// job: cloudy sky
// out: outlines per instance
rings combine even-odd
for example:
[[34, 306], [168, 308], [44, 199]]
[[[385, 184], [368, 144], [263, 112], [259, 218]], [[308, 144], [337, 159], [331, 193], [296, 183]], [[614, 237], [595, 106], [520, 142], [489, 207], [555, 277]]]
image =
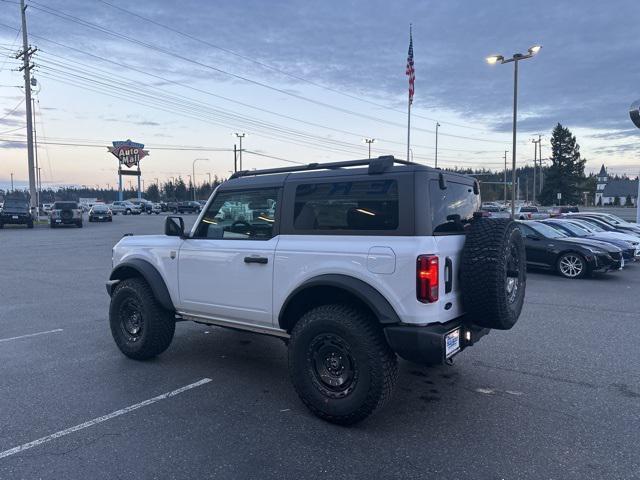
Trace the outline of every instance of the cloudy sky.
[[[366, 157], [365, 137], [374, 137], [373, 154], [406, 155], [406, 113], [407, 79], [405, 72], [409, 23], [413, 24], [416, 73], [416, 93], [412, 121], [412, 148], [415, 161], [433, 164], [436, 120], [440, 122], [439, 165], [501, 168], [504, 150], [511, 150], [512, 64], [489, 66], [483, 60], [488, 54], [525, 52], [533, 43], [544, 45], [538, 56], [520, 64], [518, 162], [532, 164], [532, 135], [543, 134], [543, 156], [548, 156], [550, 131], [558, 121], [576, 133], [590, 171], [605, 163], [616, 173], [636, 173], [640, 167], [640, 134], [629, 121], [628, 106], [640, 96], [640, 37], [637, 25], [640, 13], [638, 0], [447, 1], [258, 1], [215, 2], [200, 0], [127, 2], [123, 0], [27, 0], [30, 43], [40, 49], [33, 59], [38, 83], [36, 114], [43, 182], [115, 185], [117, 162], [104, 148], [113, 140], [130, 139], [147, 144], [151, 154], [141, 165], [147, 182], [179, 175], [186, 179], [196, 158], [210, 159], [197, 163], [196, 179], [201, 182], [208, 173], [226, 176], [233, 167], [233, 132], [246, 132], [244, 168], [282, 166], [290, 162], [309, 162]], [[18, 180], [27, 178], [23, 97], [14, 53], [19, 47], [19, 8], [14, 0], [0, 0], [0, 183], [8, 179], [12, 171]]]

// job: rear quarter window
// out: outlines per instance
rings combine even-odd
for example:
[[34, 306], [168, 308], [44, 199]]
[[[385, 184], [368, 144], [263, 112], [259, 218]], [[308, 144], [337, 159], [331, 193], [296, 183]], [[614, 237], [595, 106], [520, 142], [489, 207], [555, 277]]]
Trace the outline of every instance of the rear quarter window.
[[473, 214], [480, 209], [480, 195], [474, 193], [473, 185], [447, 181], [447, 189], [440, 189], [438, 180], [431, 180], [429, 185], [430, 191], [430, 210], [433, 235], [447, 235], [464, 234], [465, 230], [473, 218]]
[[351, 232], [370, 231], [396, 231], [399, 225], [399, 198], [397, 181], [392, 179], [381, 179], [362, 181], [341, 181], [322, 183], [313, 183], [298, 185], [295, 192], [293, 227], [297, 231], [329, 231], [338, 234], [347, 234]]

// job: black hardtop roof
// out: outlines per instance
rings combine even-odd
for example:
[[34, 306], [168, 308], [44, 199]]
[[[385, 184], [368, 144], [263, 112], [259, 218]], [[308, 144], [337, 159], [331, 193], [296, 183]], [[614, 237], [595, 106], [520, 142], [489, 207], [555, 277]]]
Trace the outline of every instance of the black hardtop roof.
[[344, 176], [369, 175], [373, 176], [384, 173], [407, 173], [419, 171], [430, 172], [437, 174], [442, 174], [450, 178], [454, 176], [466, 181], [476, 180], [472, 177], [458, 173], [445, 171], [417, 163], [396, 159], [392, 156], [386, 156], [369, 159], [324, 163], [315, 163], [278, 168], [235, 172], [227, 181], [222, 184], [222, 188], [230, 188], [254, 186], [282, 186], [286, 181], [301, 180], [329, 177]]

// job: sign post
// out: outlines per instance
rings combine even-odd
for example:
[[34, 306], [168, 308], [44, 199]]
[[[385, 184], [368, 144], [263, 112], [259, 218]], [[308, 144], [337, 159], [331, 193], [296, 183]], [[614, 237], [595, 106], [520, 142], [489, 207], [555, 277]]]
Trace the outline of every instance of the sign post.
[[[137, 189], [137, 198], [142, 199], [141, 184], [141, 179], [140, 160], [149, 155], [148, 150], [144, 150], [144, 144], [133, 142], [129, 139], [125, 141], [116, 141], [112, 142], [113, 147], [107, 147], [109, 152], [119, 159], [118, 170], [119, 180], [118, 184], [119, 188], [118, 195], [118, 200], [123, 201], [123, 196], [122, 175], [138, 176]], [[137, 169], [131, 170], [132, 167], [137, 167]]]

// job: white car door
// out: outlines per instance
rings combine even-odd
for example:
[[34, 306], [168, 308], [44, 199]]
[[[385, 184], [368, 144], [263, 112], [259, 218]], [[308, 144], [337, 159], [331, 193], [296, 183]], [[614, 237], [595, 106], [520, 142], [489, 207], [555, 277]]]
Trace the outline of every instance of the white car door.
[[184, 241], [179, 252], [179, 285], [180, 305], [184, 312], [208, 316], [213, 318], [271, 327], [273, 323], [272, 312], [273, 267], [277, 238], [276, 206], [279, 193], [279, 188], [260, 188], [262, 189], [219, 191], [193, 230], [189, 238]]

